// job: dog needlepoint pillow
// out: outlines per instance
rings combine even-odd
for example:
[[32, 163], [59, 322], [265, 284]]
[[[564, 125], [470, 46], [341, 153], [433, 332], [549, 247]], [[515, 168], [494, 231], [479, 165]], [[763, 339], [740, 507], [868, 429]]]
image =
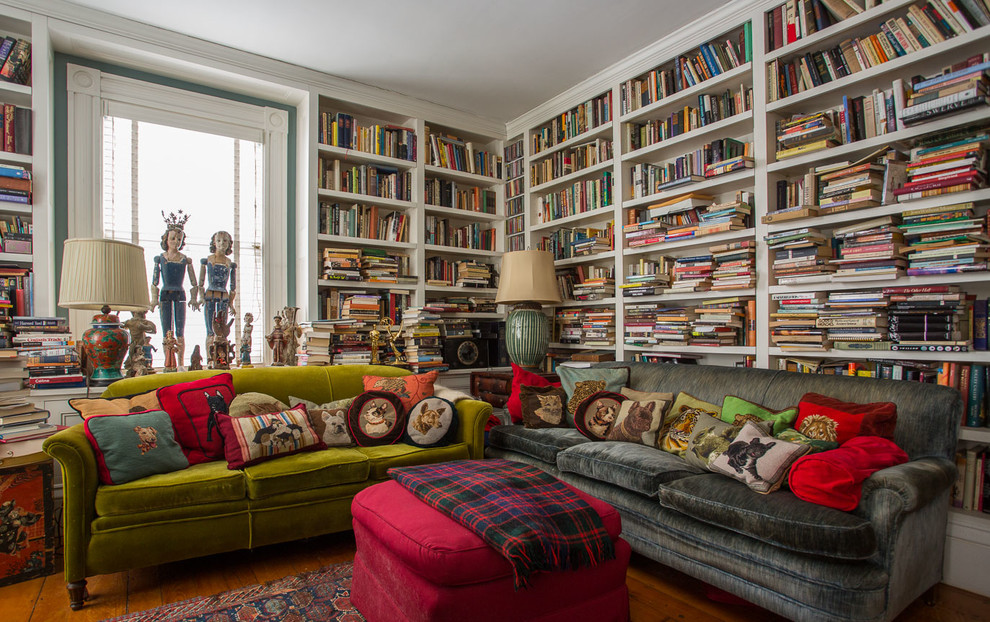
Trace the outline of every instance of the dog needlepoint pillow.
[[656, 446], [658, 431], [663, 421], [665, 411], [668, 403], [662, 400], [639, 401], [631, 400], [622, 401], [617, 417], [604, 440], [619, 441]]
[[581, 402], [576, 411], [574, 420], [576, 429], [585, 436], [593, 440], [600, 441], [605, 439], [619, 413], [621, 405], [627, 398], [622, 394], [605, 391], [601, 391], [593, 394]]
[[225, 455], [229, 469], [238, 469], [270, 459], [290, 455], [298, 452], [325, 449], [326, 445], [316, 434], [310, 423], [305, 405], [298, 405], [288, 410], [253, 416], [235, 417], [220, 415], [219, 420], [225, 443]]
[[160, 410], [127, 414], [93, 415], [85, 420], [84, 431], [96, 455], [98, 474], [101, 483], [111, 485], [121, 484], [151, 475], [185, 469], [189, 463], [175, 439], [169, 415]]
[[317, 434], [328, 447], [341, 446], [352, 446], [354, 442], [349, 433], [347, 423], [347, 413], [355, 398], [346, 398], [322, 404], [318, 404], [295, 396], [289, 396], [290, 404], [294, 407], [300, 404], [305, 405], [312, 425]]
[[231, 374], [224, 373], [218, 375], [189, 382], [162, 387], [158, 389], [157, 396], [162, 408], [171, 419], [177, 440], [191, 465], [225, 458], [224, 441], [219, 429], [219, 415], [228, 415], [229, 407], [235, 396]]
[[399, 397], [392, 392], [380, 391], [366, 391], [356, 397], [348, 410], [348, 431], [357, 445], [363, 447], [395, 444], [401, 438], [405, 430], [405, 411]]
[[455, 439], [459, 421], [457, 417], [454, 404], [448, 400], [434, 396], [426, 398], [414, 404], [407, 415], [407, 421], [404, 441], [419, 447], [436, 447], [448, 445]]
[[724, 474], [744, 483], [753, 491], [764, 494], [777, 490], [783, 482], [792, 464], [799, 458], [810, 451], [810, 447], [776, 439], [752, 422], [747, 422], [732, 443], [720, 454], [711, 460], [709, 467], [712, 471]]

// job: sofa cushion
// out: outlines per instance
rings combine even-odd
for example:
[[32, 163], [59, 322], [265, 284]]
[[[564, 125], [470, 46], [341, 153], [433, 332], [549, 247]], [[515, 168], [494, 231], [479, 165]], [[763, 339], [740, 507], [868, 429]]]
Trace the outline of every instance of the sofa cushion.
[[741, 427], [747, 421], [759, 422], [765, 420], [773, 421], [773, 434], [777, 434], [792, 426], [798, 414], [798, 410], [796, 406], [777, 411], [770, 409], [758, 404], [733, 395], [727, 395], [723, 401], [721, 409], [721, 420]]
[[416, 403], [408, 414], [403, 442], [419, 447], [437, 447], [449, 445], [455, 440], [458, 431], [459, 423], [455, 405], [450, 401], [433, 395]]
[[689, 439], [700, 414], [706, 414], [715, 418], [720, 416], [720, 406], [697, 398], [685, 392], [680, 392], [666, 414], [660, 429], [657, 441], [659, 448], [680, 456], [687, 450]]
[[[682, 457], [690, 464], [709, 471], [710, 462], [727, 449], [742, 430], [742, 426], [737, 426], [700, 412], [698, 418], [689, 436], [688, 446]], [[769, 433], [773, 426], [773, 421], [763, 421], [756, 424]]]
[[550, 386], [561, 387], [561, 382], [552, 383], [542, 376], [528, 371], [511, 362], [512, 376], [511, 392], [505, 406], [509, 414], [513, 423], [522, 423], [522, 407], [520, 401], [520, 390], [523, 385], [539, 387]]
[[807, 393], [800, 399], [798, 415], [794, 425], [795, 429], [812, 438], [835, 441], [841, 445], [854, 436], [877, 436], [893, 440], [897, 416], [897, 406], [891, 402], [854, 403], [815, 393]]
[[425, 448], [421, 448], [405, 443], [395, 443], [397, 444], [373, 447], [358, 447], [357, 450], [369, 459], [369, 480], [381, 480], [387, 478], [387, 470], [393, 467], [412, 466], [458, 460], [470, 459], [469, 449], [465, 443], [460, 443], [444, 446]]
[[156, 390], [129, 396], [113, 398], [75, 398], [68, 401], [69, 406], [75, 410], [84, 419], [100, 414], [124, 414], [152, 410], [161, 410], [161, 405], [158, 400]]
[[439, 372], [434, 370], [429, 372], [401, 377], [364, 376], [363, 381], [364, 391], [383, 391], [393, 393], [399, 398], [404, 412], [408, 413], [412, 406], [419, 401], [434, 394], [434, 385]]
[[496, 448], [521, 453], [546, 463], [555, 464], [558, 452], [565, 448], [591, 441], [575, 429], [567, 428], [529, 429], [518, 425], [505, 425], [493, 427], [489, 435], [489, 445]]
[[[232, 417], [236, 417], [255, 416], [287, 410], [290, 406], [278, 399], [264, 393], [258, 392], [249, 392], [236, 395], [230, 404], [228, 414]], [[297, 404], [291, 404], [292, 407]]]
[[250, 499], [259, 499], [289, 492], [294, 492], [335, 485], [362, 482], [368, 478], [370, 465], [366, 456], [355, 449], [338, 447], [317, 451], [300, 453], [256, 464], [245, 468], [247, 494]]
[[398, 395], [387, 391], [370, 390], [362, 393], [356, 397], [348, 409], [347, 422], [349, 434], [359, 446], [385, 445], [397, 442], [405, 432], [406, 412]]
[[343, 446], [350, 446], [354, 444], [347, 427], [347, 413], [355, 398], [346, 398], [321, 404], [293, 396], [289, 396], [289, 403], [294, 407], [300, 404], [305, 404], [311, 424], [318, 435], [328, 447]]
[[[566, 366], [559, 366], [557, 372], [569, 400], [574, 402], [568, 404], [568, 425], [573, 425], [573, 413], [582, 400], [595, 392], [602, 390], [617, 392], [628, 383], [629, 373], [629, 367], [611, 368], [578, 368]], [[576, 400], [574, 398], [580, 382], [592, 382], [582, 386], [583, 395]], [[604, 386], [595, 384], [605, 382]]]
[[616, 441], [606, 441], [576, 445], [560, 451], [557, 457], [558, 468], [563, 472], [571, 472], [602, 481], [648, 496], [656, 497], [659, 485], [684, 477], [707, 473], [702, 469], [691, 465], [681, 458], [653, 447]]
[[761, 495], [749, 489], [745, 484], [718, 474], [711, 473], [692, 477], [682, 478], [659, 485], [659, 501], [661, 505], [675, 510], [695, 519], [731, 530], [769, 544], [798, 552], [851, 560], [865, 560], [874, 554], [877, 546], [876, 537], [869, 520], [852, 514], [800, 500], [788, 491], [778, 491], [771, 495]]
[[101, 516], [120, 515], [245, 499], [245, 479], [242, 471], [228, 471], [226, 461], [212, 461], [191, 466], [182, 470], [152, 475], [116, 486], [100, 486], [97, 490], [95, 502], [96, 513]]
[[753, 490], [759, 493], [766, 494], [774, 491], [781, 486], [792, 463], [812, 449], [808, 446], [776, 439], [752, 422], [748, 420], [735, 440], [720, 454], [712, 459], [709, 464], [710, 469], [743, 482]]

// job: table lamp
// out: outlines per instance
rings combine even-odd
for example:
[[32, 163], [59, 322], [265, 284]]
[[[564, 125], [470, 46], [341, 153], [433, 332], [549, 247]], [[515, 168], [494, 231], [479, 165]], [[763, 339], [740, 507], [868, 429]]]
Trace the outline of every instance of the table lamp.
[[149, 292], [143, 248], [130, 243], [108, 239], [68, 239], [64, 244], [58, 305], [66, 309], [99, 310], [98, 314], [93, 316], [92, 325], [82, 336], [83, 349], [94, 369], [89, 383], [94, 386], [105, 386], [123, 377], [120, 368], [128, 348], [128, 333], [121, 326], [118, 316], [111, 313], [111, 309], [118, 311], [141, 311], [150, 308]]
[[548, 317], [541, 310], [542, 304], [555, 304], [561, 302], [552, 255], [545, 251], [525, 250], [505, 253], [502, 257], [500, 281], [495, 300], [499, 304], [514, 305], [506, 318], [506, 346], [510, 360], [521, 367], [539, 368], [547, 353], [550, 340], [550, 326]]

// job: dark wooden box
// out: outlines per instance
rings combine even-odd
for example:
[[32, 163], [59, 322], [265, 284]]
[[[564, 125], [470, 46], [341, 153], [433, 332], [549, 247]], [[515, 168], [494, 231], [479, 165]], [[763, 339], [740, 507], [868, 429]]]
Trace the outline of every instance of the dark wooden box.
[[48, 459], [41, 462], [0, 469], [0, 586], [6, 585], [54, 573], [55, 525], [52, 493], [53, 477], [52, 460]]

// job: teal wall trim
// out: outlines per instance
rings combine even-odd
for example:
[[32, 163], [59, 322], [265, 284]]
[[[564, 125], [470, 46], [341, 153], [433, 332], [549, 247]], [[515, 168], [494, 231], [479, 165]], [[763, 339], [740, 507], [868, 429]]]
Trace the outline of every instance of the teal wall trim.
[[[53, 154], [55, 262], [55, 292], [59, 290], [63, 242], [68, 236], [67, 189], [67, 109], [66, 66], [70, 63], [125, 77], [254, 105], [286, 110], [288, 116], [287, 153], [287, 228], [286, 252], [288, 305], [296, 305], [295, 245], [297, 236], [295, 207], [296, 201], [296, 132], [297, 110], [292, 106], [141, 71], [56, 52], [54, 58], [53, 115], [54, 119], [53, 138]], [[67, 317], [67, 312], [59, 307], [58, 313]]]

